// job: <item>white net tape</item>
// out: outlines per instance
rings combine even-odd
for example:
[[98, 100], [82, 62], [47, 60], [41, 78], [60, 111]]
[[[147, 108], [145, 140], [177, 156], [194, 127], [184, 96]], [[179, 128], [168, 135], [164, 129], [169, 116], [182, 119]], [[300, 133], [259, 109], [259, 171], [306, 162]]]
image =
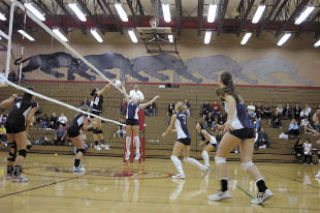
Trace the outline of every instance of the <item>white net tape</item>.
[[[6, 84], [15, 88], [22, 91], [26, 92], [35, 96], [53, 103], [58, 104], [65, 107], [75, 111], [83, 113], [100, 119], [103, 121], [110, 122], [115, 124], [124, 126], [124, 124], [118, 122], [113, 120], [104, 118], [87, 112], [83, 111], [78, 108], [60, 101], [53, 98], [48, 97], [39, 93], [29, 90], [12, 82], [8, 81], [4, 76], [0, 75], [0, 81], [1, 85], [5, 85]], [[76, 56], [80, 59], [105, 80], [108, 82], [118, 90], [122, 93], [121, 89], [114, 84], [109, 78], [105, 77], [103, 73], [100, 72], [97, 68], [87, 61], [84, 57], [68, 44], [67, 43], [63, 41], [52, 32], [52, 30], [39, 20], [31, 13], [27, 13], [27, 16], [40, 26], [42, 28], [49, 34], [62, 44], [65, 48], [69, 50], [72, 54]], [[10, 0], [11, 4], [12, 3], [11, 7], [15, 6], [19, 7], [22, 11], [25, 11], [25, 7], [19, 2], [15, 0]], [[11, 51], [8, 47], [8, 54]]]

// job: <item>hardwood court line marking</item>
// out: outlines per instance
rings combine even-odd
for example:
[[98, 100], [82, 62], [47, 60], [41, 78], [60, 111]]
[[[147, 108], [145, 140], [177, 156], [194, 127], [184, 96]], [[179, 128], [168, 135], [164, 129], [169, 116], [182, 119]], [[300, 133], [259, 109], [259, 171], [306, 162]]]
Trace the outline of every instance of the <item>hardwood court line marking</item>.
[[237, 184], [237, 188], [250, 198], [252, 199], [256, 198], [253, 196], [248, 192], [240, 186]]
[[54, 185], [58, 183], [65, 182], [76, 179], [80, 178], [78, 177], [74, 177], [70, 178], [58, 181], [55, 181], [51, 183], [38, 186], [23, 190], [10, 193], [6, 194], [0, 196], [0, 199], [10, 196], [15, 195], [29, 191], [35, 190], [37, 189], [44, 188], [49, 186]]
[[286, 180], [290, 180], [294, 182], [297, 182], [310, 187], [314, 189], [315, 189], [319, 190], [320, 188], [320, 187], [317, 186], [312, 184], [305, 184], [303, 181], [295, 179], [296, 178], [292, 178], [277, 174], [276, 174], [272, 172], [264, 170], [266, 169], [261, 169], [259, 170], [265, 171], [265, 172], [274, 176], [276, 176]]

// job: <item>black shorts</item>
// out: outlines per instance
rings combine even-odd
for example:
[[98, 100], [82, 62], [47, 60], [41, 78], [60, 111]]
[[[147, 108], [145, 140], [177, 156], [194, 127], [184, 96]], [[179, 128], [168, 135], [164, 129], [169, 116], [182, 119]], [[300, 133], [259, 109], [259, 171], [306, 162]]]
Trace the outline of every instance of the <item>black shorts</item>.
[[72, 127], [69, 127], [67, 130], [67, 134], [69, 138], [73, 138], [79, 136], [80, 134], [80, 129]]
[[90, 111], [90, 113], [95, 115], [100, 116], [101, 112], [102, 111]]
[[239, 129], [230, 131], [230, 135], [231, 134], [234, 136], [243, 140], [248, 139], [255, 138], [255, 133], [254, 128], [241, 128], [243, 129]]
[[127, 119], [126, 121], [126, 125], [134, 126], [138, 126], [139, 124], [138, 120], [136, 119]]
[[7, 121], [5, 125], [6, 131], [9, 134], [16, 134], [22, 132], [26, 130], [26, 125], [21, 125], [20, 123], [20, 125], [17, 123], [8, 123]]
[[191, 144], [191, 139], [189, 138], [181, 138], [177, 140], [179, 142], [187, 146], [190, 146]]

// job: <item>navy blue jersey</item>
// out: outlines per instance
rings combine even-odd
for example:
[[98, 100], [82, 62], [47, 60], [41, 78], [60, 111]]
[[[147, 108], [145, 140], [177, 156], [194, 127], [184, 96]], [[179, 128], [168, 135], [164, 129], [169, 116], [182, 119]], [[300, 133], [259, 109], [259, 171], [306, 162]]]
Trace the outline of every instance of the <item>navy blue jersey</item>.
[[191, 138], [189, 132], [187, 128], [187, 118], [186, 114], [182, 112], [183, 113], [176, 113], [175, 128], [177, 131], [177, 137], [178, 139], [187, 138]]
[[131, 102], [129, 102], [127, 108], [126, 120], [127, 119], [138, 119], [139, 104]]
[[[236, 129], [249, 128], [254, 128], [252, 123], [250, 119], [249, 118], [246, 107], [243, 102], [237, 102], [235, 111], [234, 116], [231, 123], [232, 128], [236, 130]], [[225, 109], [227, 113], [228, 111], [228, 107], [227, 103], [224, 103]]]

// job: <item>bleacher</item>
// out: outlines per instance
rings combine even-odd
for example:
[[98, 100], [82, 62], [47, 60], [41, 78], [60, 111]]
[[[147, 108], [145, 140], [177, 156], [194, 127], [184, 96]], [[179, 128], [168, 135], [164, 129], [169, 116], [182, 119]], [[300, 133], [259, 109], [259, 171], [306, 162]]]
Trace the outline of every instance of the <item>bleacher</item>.
[[[200, 118], [200, 111], [202, 104], [206, 101], [212, 102], [219, 99], [215, 94], [216, 86], [202, 85], [182, 85], [178, 88], [161, 88], [157, 85], [149, 84], [143, 84], [139, 86], [145, 95], [146, 100], [150, 100], [153, 96], [158, 94], [162, 97], [157, 101], [157, 116], [153, 117], [146, 117], [146, 123], [147, 125], [145, 133], [146, 143], [146, 157], [169, 158], [174, 143], [176, 138], [175, 134], [164, 138], [160, 137], [162, 133], [167, 127], [168, 122], [167, 109], [168, 104], [172, 102], [183, 101], [187, 98], [192, 107], [191, 114], [188, 125], [192, 136], [192, 142], [191, 155], [201, 159], [201, 147], [199, 146], [200, 140], [196, 133], [195, 128], [196, 123]], [[303, 107], [306, 102], [313, 108], [319, 105], [320, 95], [319, 89], [301, 88], [280, 88], [252, 87], [240, 86], [238, 91], [247, 103], [252, 102], [256, 103], [259, 102], [263, 105], [267, 103], [273, 107], [280, 103], [284, 104], [288, 103], [291, 105], [298, 103]], [[91, 89], [95, 87], [101, 88], [105, 85], [101, 83], [38, 82], [25, 82], [21, 86], [34, 88], [38, 92], [75, 106], [80, 106], [81, 101], [90, 94]], [[283, 129], [274, 129], [268, 126], [266, 119], [261, 124], [269, 135], [271, 143], [270, 148], [257, 150], [253, 159], [263, 161], [275, 161], [290, 162], [294, 160], [292, 153], [292, 148], [296, 140], [292, 139], [286, 140], [278, 139], [278, 135], [283, 131], [287, 131], [289, 123], [289, 121], [283, 121]], [[101, 152], [97, 152], [91, 147], [92, 139], [90, 131], [87, 135], [89, 148], [88, 154], [95, 155], [122, 156], [123, 152], [123, 139], [115, 138], [114, 135], [119, 126], [104, 122], [103, 127], [105, 138], [111, 145], [111, 150], [105, 150]], [[102, 116], [110, 119], [121, 120], [119, 110], [122, 99], [122, 95], [116, 90], [112, 89], [106, 97], [103, 105], [104, 111]], [[52, 112], [56, 112], [58, 117], [63, 111], [70, 121], [76, 113], [58, 105], [47, 102], [48, 101], [38, 100], [41, 112], [45, 112], [50, 116]], [[31, 152], [50, 153], [56, 153], [72, 154], [73, 146], [34, 146]], [[31, 141], [33, 142], [43, 136], [53, 137], [45, 130], [41, 130], [34, 127], [30, 129]], [[0, 88], [0, 100], [3, 100], [13, 93], [22, 94], [21, 92], [9, 87]], [[229, 158], [234, 159], [239, 159], [239, 154], [231, 153]], [[0, 146], [0, 150], [5, 150], [5, 147]], [[215, 153], [210, 153], [212, 157]]]

